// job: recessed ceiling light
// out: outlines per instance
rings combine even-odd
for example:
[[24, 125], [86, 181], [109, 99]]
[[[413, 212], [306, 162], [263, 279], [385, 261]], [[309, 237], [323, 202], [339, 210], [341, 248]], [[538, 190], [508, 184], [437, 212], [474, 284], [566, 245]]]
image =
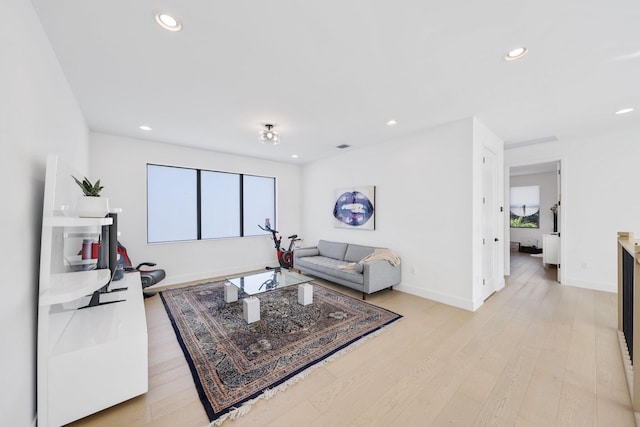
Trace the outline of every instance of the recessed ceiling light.
[[508, 52], [505, 56], [505, 60], [509, 61], [516, 60], [521, 58], [527, 54], [528, 50], [526, 47], [518, 47]]
[[626, 114], [631, 112], [634, 111], [634, 108], [625, 108], [618, 110], [613, 114], [619, 115]]
[[387, 127], [388, 126], [394, 126], [398, 124], [398, 122], [394, 119], [392, 119], [386, 122]]
[[177, 19], [170, 15], [162, 13], [158, 13], [155, 17], [158, 24], [167, 30], [176, 32], [181, 30], [181, 23]]
[[296, 159], [300, 157], [296, 154], [292, 154], [291, 157], [292, 158]]
[[149, 126], [145, 125], [141, 125], [140, 127], [139, 125], [139, 129], [145, 131], [150, 131], [153, 129]]

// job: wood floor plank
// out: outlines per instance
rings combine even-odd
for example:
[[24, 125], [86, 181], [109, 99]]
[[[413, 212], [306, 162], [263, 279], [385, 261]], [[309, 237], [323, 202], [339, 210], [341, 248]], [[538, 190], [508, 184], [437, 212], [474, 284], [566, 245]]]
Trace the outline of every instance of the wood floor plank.
[[596, 408], [596, 395], [589, 389], [571, 382], [564, 382], [561, 393], [557, 418], [556, 425], [561, 426], [593, 426], [597, 425]]
[[531, 377], [534, 371], [535, 362], [538, 353], [527, 346], [520, 346], [514, 351], [506, 365], [504, 370], [483, 406], [473, 426], [501, 425], [505, 426], [514, 425], [518, 417], [519, 410], [526, 393]]
[[533, 372], [522, 403], [518, 413], [519, 419], [527, 421], [534, 425], [543, 426], [554, 426], [557, 415], [562, 386], [562, 379], [545, 371], [542, 367], [536, 367]]
[[[476, 401], [463, 392], [457, 392], [449, 401], [445, 407], [439, 413], [437, 417], [430, 425], [437, 426], [456, 426], [465, 427], [473, 424], [481, 408], [481, 404]], [[423, 419], [411, 414], [415, 417], [409, 421], [418, 423]]]

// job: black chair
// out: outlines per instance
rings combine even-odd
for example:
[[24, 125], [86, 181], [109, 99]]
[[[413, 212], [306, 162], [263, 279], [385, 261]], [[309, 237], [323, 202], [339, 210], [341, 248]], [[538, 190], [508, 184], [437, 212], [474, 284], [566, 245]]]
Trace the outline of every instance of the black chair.
[[157, 264], [150, 262], [143, 262], [139, 264], [134, 268], [131, 261], [130, 257], [128, 256], [126, 248], [119, 242], [118, 243], [118, 264], [122, 265], [125, 272], [138, 271], [140, 274], [143, 292], [145, 298], [154, 296], [157, 292], [144, 290], [146, 288], [155, 285], [166, 277], [166, 272], [162, 269], [155, 269], [151, 270], [145, 269], [141, 269], [141, 267], [155, 267]]

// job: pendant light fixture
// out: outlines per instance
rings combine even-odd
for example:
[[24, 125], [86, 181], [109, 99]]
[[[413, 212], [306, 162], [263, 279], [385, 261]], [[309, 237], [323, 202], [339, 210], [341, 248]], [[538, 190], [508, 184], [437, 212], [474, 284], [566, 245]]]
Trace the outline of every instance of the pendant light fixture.
[[265, 129], [261, 130], [259, 134], [260, 141], [264, 144], [277, 145], [280, 141], [279, 133], [273, 130], [274, 125], [270, 124], [265, 124]]

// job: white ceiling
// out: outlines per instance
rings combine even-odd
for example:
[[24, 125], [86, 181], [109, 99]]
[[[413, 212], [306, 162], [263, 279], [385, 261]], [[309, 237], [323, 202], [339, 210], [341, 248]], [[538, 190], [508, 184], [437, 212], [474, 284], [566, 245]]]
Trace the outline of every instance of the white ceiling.
[[[270, 1], [119, 0], [103, 1], [71, 0], [32, 0], [91, 130], [269, 159], [303, 163], [340, 153], [335, 146], [348, 143], [353, 148], [389, 141], [450, 121], [475, 115], [505, 141], [514, 143], [550, 138], [565, 139], [640, 127], [640, 4], [637, 0], [595, 1], [538, 0], [534, 1], [493, 0], [477, 1], [374, 0]], [[258, 143], [258, 130], [266, 123], [274, 123], [283, 141], [276, 147]], [[160, 11], [175, 15], [184, 25], [181, 32], [171, 33], [157, 25], [153, 16]], [[530, 53], [519, 61], [505, 62], [504, 53], [518, 46], [526, 46]], [[634, 105], [638, 111], [622, 116], [613, 115], [614, 110]], [[147, 133], [137, 128], [145, 123], [154, 129]], [[400, 123], [394, 127], [384, 125], [392, 117]]]

